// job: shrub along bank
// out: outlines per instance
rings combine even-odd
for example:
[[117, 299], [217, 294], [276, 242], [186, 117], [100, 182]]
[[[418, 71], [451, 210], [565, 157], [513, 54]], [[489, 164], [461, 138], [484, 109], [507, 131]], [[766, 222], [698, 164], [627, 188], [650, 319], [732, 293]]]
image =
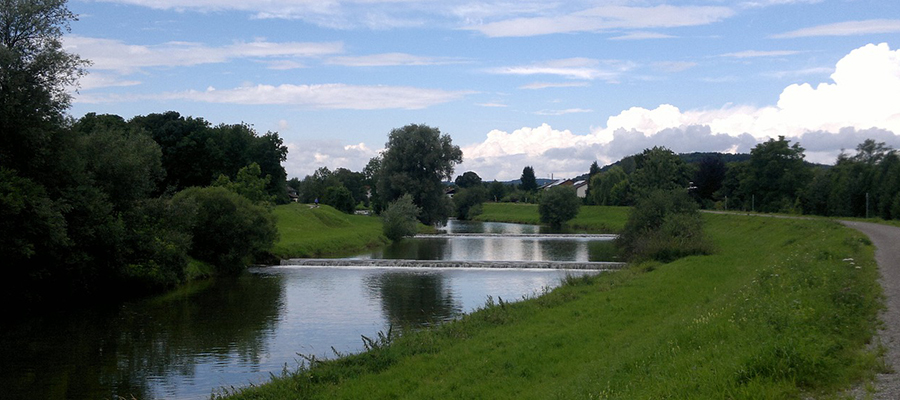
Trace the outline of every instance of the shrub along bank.
[[565, 285], [537, 298], [515, 303], [490, 301], [480, 310], [451, 323], [394, 337], [387, 334], [368, 342], [370, 351], [330, 361], [311, 360], [312, 367], [285, 374], [262, 386], [239, 390], [232, 397], [242, 399], [321, 398], [648, 398], [721, 399], [793, 398], [827, 396], [871, 377], [882, 366], [879, 355], [865, 346], [875, 331], [882, 301], [871, 243], [859, 233], [828, 221], [789, 220], [728, 215], [704, 215], [706, 230], [717, 251], [711, 255], [686, 257], [668, 264], [647, 263], [589, 278], [570, 279]]

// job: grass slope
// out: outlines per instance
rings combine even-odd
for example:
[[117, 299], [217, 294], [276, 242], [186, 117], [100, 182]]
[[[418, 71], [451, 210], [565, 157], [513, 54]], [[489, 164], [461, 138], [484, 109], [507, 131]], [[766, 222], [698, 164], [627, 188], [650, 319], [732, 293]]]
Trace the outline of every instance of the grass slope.
[[647, 264], [586, 279], [572, 279], [567, 284], [540, 297], [516, 303], [488, 302], [484, 308], [455, 322], [385, 340], [372, 341], [370, 351], [332, 361], [313, 361], [313, 367], [286, 374], [265, 385], [241, 390], [231, 395], [239, 399], [323, 398], [487, 398], [496, 399], [599, 398], [747, 399], [829, 397], [854, 383], [871, 378], [881, 366], [879, 355], [865, 347], [877, 327], [877, 311], [883, 306], [872, 244], [860, 234], [830, 221], [805, 221], [725, 215], [705, 215], [707, 231], [719, 250], [714, 255], [685, 258], [669, 264]]
[[272, 249], [272, 254], [279, 258], [317, 257], [349, 254], [388, 243], [388, 239], [383, 236], [381, 219], [376, 217], [344, 214], [325, 204], [313, 209], [309, 205], [293, 203], [277, 206], [274, 210], [277, 220], [279, 239]]
[[[627, 220], [629, 207], [591, 206], [582, 206], [577, 216], [566, 225], [571, 229], [595, 233], [616, 233], [623, 229]], [[532, 224], [540, 224], [540, 218], [537, 204], [503, 203], [483, 203], [483, 213], [474, 219], [482, 221], [506, 222]]]

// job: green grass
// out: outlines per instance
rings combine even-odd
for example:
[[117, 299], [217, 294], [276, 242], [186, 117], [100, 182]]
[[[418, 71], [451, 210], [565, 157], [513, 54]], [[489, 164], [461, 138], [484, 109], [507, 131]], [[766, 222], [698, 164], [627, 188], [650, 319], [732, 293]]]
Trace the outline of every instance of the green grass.
[[309, 205], [293, 203], [274, 207], [280, 238], [271, 251], [274, 256], [281, 258], [318, 257], [350, 254], [389, 243], [388, 239], [383, 236], [381, 219], [377, 217], [345, 214], [325, 204], [313, 209]]
[[[582, 206], [576, 218], [568, 222], [567, 226], [572, 230], [596, 233], [616, 233], [623, 229], [627, 220], [629, 207], [591, 206]], [[474, 219], [481, 221], [506, 222], [532, 224], [540, 224], [540, 218], [537, 204], [503, 203], [483, 203], [483, 213]]]
[[329, 361], [311, 361], [312, 367], [287, 373], [268, 384], [235, 392], [234, 399], [322, 398], [369, 399], [395, 398], [586, 399], [729, 399], [836, 398], [840, 390], [871, 380], [875, 372], [884, 369], [877, 347], [868, 351], [867, 344], [877, 328], [877, 312], [883, 306], [872, 244], [859, 233], [829, 221], [790, 220], [729, 215], [705, 215], [707, 231], [718, 251], [714, 255], [689, 257], [667, 264], [645, 264], [595, 277], [569, 279], [567, 284], [542, 296], [517, 303], [488, 302], [481, 310], [439, 327], [373, 341], [368, 352]]

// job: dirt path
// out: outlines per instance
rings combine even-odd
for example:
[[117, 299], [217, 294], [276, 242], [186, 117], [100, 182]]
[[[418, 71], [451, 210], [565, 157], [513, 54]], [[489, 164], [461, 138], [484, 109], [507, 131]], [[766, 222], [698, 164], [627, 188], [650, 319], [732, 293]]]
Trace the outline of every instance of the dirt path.
[[888, 349], [884, 360], [896, 372], [888, 374], [878, 374], [876, 382], [876, 390], [875, 399], [900, 399], [900, 228], [879, 224], [848, 221], [841, 221], [844, 225], [858, 230], [868, 236], [877, 249], [875, 254], [881, 275], [881, 282], [886, 298], [886, 309], [881, 315], [885, 328], [878, 333], [880, 340]]

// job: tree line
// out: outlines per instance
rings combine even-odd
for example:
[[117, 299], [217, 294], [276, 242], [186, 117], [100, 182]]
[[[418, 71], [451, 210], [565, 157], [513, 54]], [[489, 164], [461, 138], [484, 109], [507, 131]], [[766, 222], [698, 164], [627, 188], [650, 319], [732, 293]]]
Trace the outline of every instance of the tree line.
[[692, 158], [695, 162], [686, 162], [684, 158], [663, 147], [655, 147], [625, 158], [605, 171], [597, 171], [590, 178], [591, 189], [588, 201], [600, 205], [633, 205], [649, 191], [657, 189], [671, 190], [680, 189], [690, 194], [702, 208], [766, 212], [774, 212], [843, 217], [877, 217], [887, 220], [900, 218], [900, 153], [886, 144], [869, 139], [858, 145], [853, 153], [843, 152], [838, 156], [834, 166], [816, 165], [805, 161], [805, 149], [798, 143], [781, 137], [760, 143], [752, 149], [748, 157], [740, 158], [736, 161], [726, 161], [729, 155], [711, 153]]
[[62, 49], [61, 37], [75, 18], [63, 0], [5, 2], [0, 12], [0, 220], [0, 250], [7, 275], [2, 292], [7, 304], [28, 304], [53, 297], [69, 300], [153, 291], [172, 287], [195, 275], [239, 270], [270, 248], [277, 234], [269, 206], [286, 201], [284, 161], [288, 152], [277, 133], [259, 134], [246, 124], [214, 126], [200, 118], [184, 117], [174, 111], [135, 117], [127, 121], [118, 116], [90, 114], [76, 120], [65, 115], [72, 101], [68, 90], [83, 74], [88, 62]]

